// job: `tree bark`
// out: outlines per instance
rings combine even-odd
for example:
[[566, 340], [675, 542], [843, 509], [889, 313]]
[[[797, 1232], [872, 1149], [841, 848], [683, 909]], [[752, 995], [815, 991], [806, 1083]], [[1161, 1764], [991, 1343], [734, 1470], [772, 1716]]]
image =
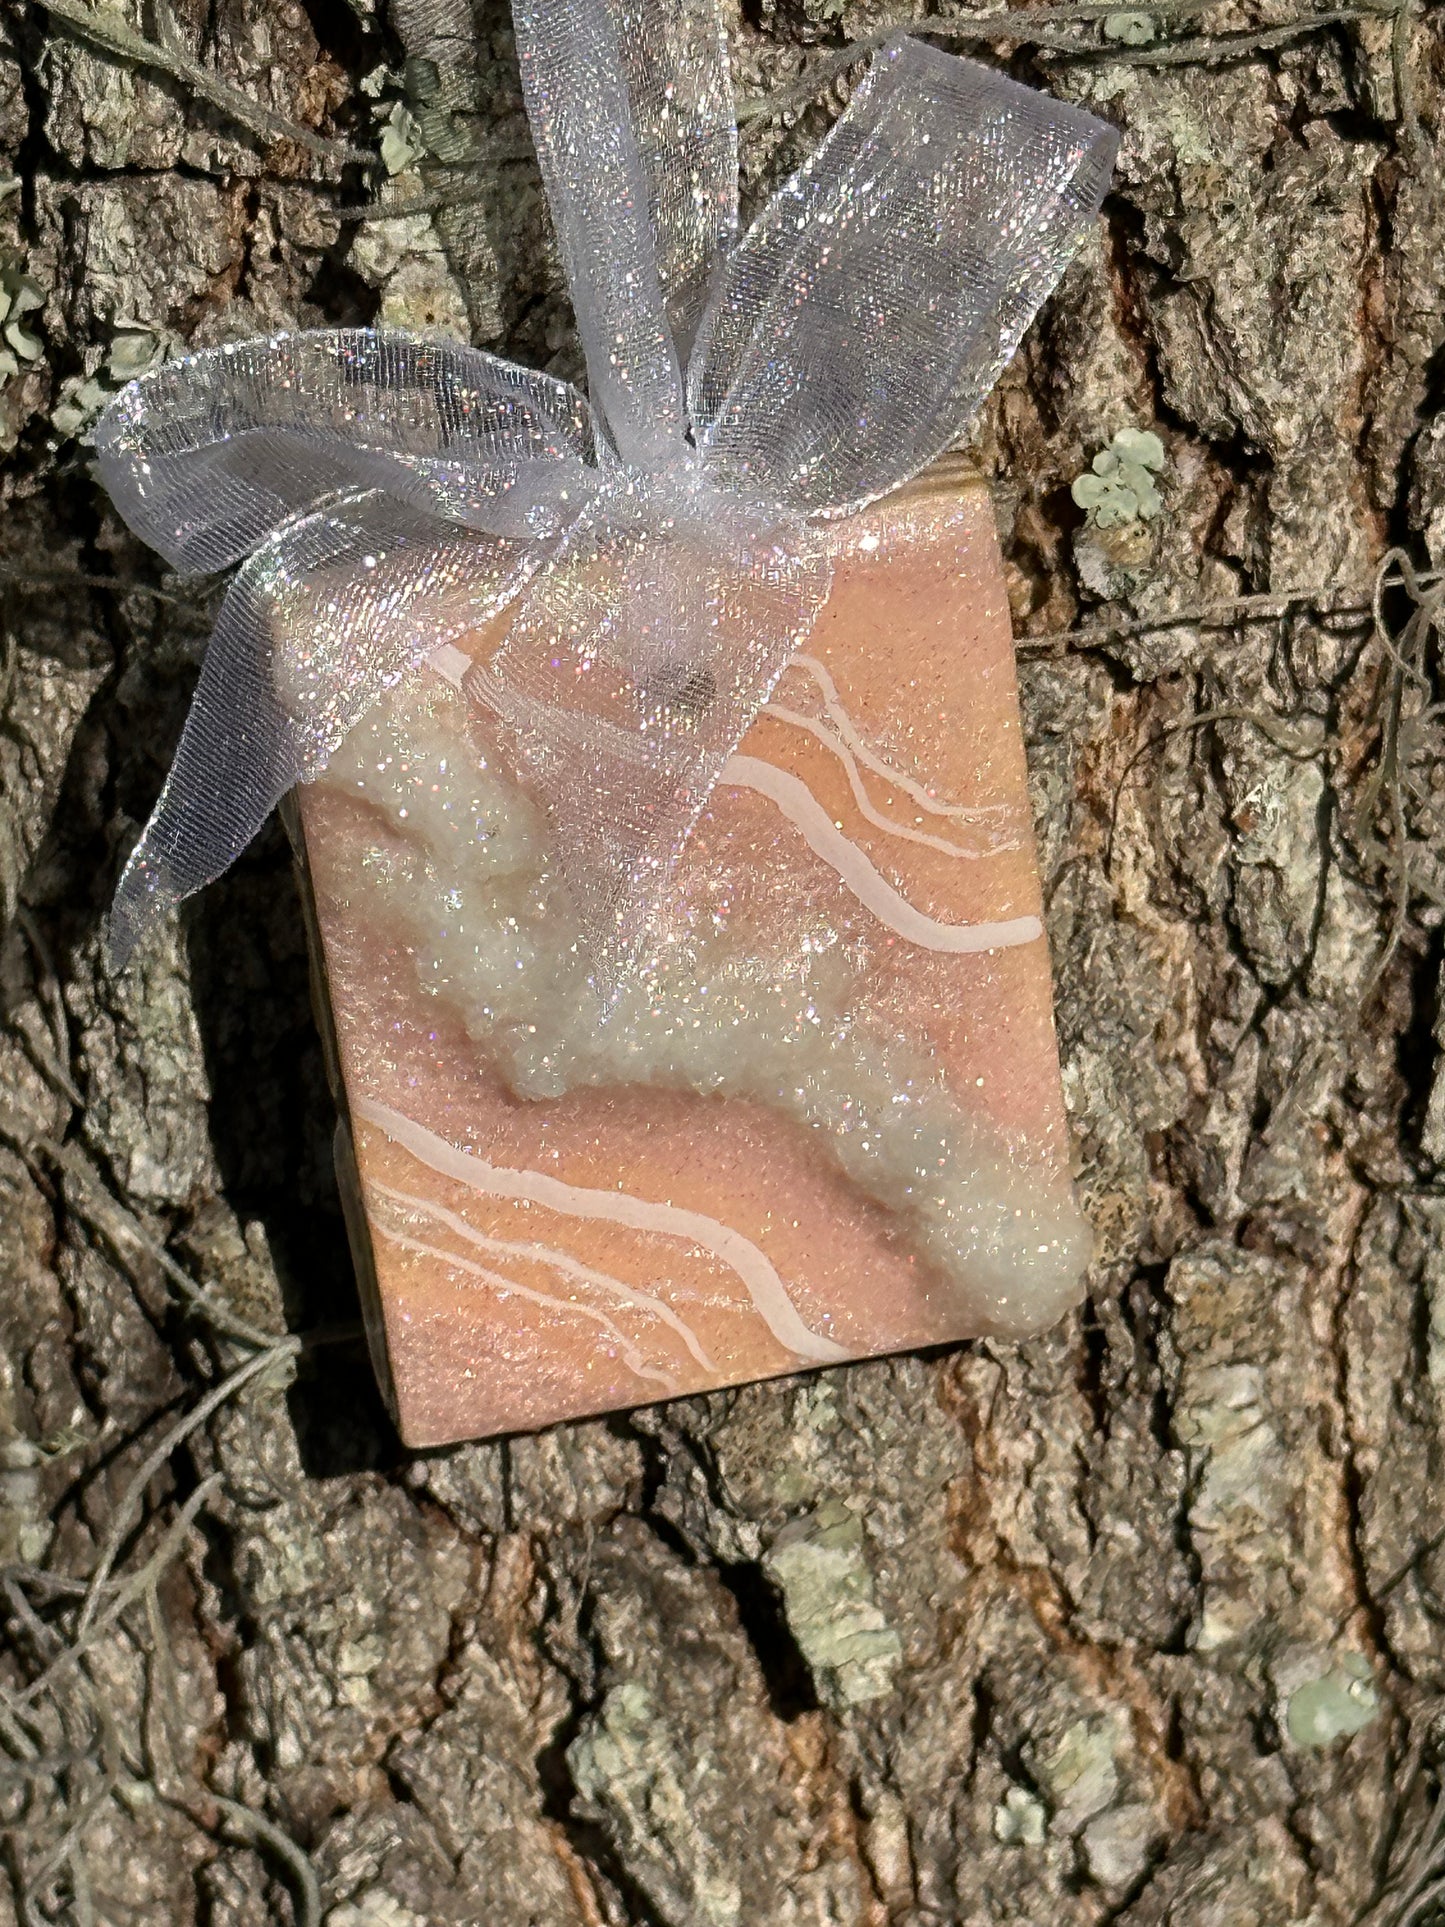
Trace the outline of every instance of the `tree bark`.
[[[122, 977], [104, 967], [100, 925], [119, 863], [160, 788], [218, 598], [167, 578], [121, 527], [87, 472], [85, 415], [153, 356], [272, 329], [364, 320], [444, 329], [570, 376], [579, 364], [526, 134], [505, 11], [496, 1], [224, 0], [131, 19], [163, 56], [147, 66], [43, 8], [5, 0], [0, 48], [0, 286], [43, 296], [0, 390], [4, 652], [0, 697], [0, 1557], [8, 1638], [0, 1713], [8, 1921], [487, 1927], [1146, 1927], [1421, 1926], [1445, 1851], [1432, 1833], [1445, 1661], [1445, 1079], [1440, 1076], [1445, 803], [1430, 583], [1371, 589], [1385, 550], [1445, 562], [1439, 14], [1373, 10], [1256, 41], [1297, 18], [1282, 0], [1037, 25], [980, 54], [1114, 117], [1125, 141], [1107, 217], [998, 389], [977, 432], [1010, 563], [1066, 1084], [1098, 1254], [1087, 1308], [1047, 1337], [837, 1370], [517, 1439], [410, 1456], [390, 1434], [370, 1378], [330, 1160], [330, 1113], [288, 848], [276, 827]], [[763, 0], [733, 25], [739, 97], [759, 98], [886, 17], [855, 0]], [[177, 76], [174, 50], [297, 131], [387, 151], [448, 207], [398, 220], [347, 219], [366, 178]], [[1166, 447], [1161, 513], [1101, 529], [1068, 492], [1120, 428], [1153, 429]], [[744, 188], [754, 200], [817, 143], [848, 75], [806, 108], [745, 123]], [[259, 1346], [235, 1321], [304, 1341]]]

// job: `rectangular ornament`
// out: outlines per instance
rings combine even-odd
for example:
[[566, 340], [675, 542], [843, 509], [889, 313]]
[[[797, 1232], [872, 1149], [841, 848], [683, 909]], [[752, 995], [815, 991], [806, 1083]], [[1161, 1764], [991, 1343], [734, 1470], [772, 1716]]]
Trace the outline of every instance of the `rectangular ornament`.
[[831, 600], [727, 768], [680, 861], [663, 908], [659, 965], [605, 1016], [592, 992], [545, 816], [511, 779], [485, 716], [460, 694], [461, 672], [495, 648], [499, 631], [480, 633], [379, 703], [296, 800], [318, 984], [339, 1106], [338, 1161], [373, 1353], [401, 1437], [413, 1448], [518, 1430], [831, 1363], [992, 1333], [1018, 1335], [1045, 1327], [1081, 1295], [1090, 1239], [1073, 1200], [1007, 603], [990, 506], [985, 489], [945, 463], [902, 492], [830, 527], [836, 570]]

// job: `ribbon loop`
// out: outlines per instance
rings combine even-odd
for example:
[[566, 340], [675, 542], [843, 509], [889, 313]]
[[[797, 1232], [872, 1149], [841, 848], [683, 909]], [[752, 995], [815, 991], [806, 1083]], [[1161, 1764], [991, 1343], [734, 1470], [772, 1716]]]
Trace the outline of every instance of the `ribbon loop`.
[[536, 545], [452, 527], [374, 490], [351, 494], [282, 527], [243, 565], [225, 597], [172, 766], [154, 811], [122, 874], [109, 922], [108, 947], [113, 968], [121, 968], [151, 920], [229, 869], [294, 783], [313, 778], [386, 688], [415, 672], [440, 645], [492, 619], [518, 591], [541, 559]]
[[130, 527], [178, 569], [205, 572], [226, 568], [252, 551], [288, 518], [348, 489], [378, 488], [442, 519], [516, 538], [556, 533], [596, 484], [600, 452], [587, 403], [568, 384], [458, 344], [425, 341], [395, 332], [330, 330], [281, 335], [212, 349], [168, 364], [124, 389], [98, 422], [94, 437], [104, 483]]

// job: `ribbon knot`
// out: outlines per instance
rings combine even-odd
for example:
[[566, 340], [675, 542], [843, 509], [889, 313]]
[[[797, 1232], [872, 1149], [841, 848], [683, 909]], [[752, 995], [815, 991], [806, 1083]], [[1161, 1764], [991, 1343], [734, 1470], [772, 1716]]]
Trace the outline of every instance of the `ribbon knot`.
[[457, 344], [368, 329], [289, 333], [210, 350], [165, 366], [120, 393], [94, 432], [103, 479], [129, 525], [179, 569], [240, 568], [226, 596], [169, 777], [120, 881], [109, 927], [113, 963], [121, 966], [152, 917], [223, 873], [292, 784], [313, 778], [373, 702], [456, 640], [512, 608], [501, 645], [464, 677], [464, 693], [491, 711], [520, 776], [545, 802], [604, 1001], [645, 958], [656, 900], [722, 769], [827, 599], [832, 574], [823, 522], [901, 486], [960, 436], [1099, 209], [1117, 145], [1113, 130], [1085, 113], [902, 35], [883, 46], [828, 137], [738, 239], [736, 127], [717, 0], [517, 0], [514, 15], [525, 99], [586, 359], [589, 399], [556, 379]]

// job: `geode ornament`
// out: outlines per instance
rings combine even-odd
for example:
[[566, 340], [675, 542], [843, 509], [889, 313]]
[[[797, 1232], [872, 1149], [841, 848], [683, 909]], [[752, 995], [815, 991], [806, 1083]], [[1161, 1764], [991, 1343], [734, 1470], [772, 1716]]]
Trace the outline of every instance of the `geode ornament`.
[[179, 567], [241, 566], [223, 608], [169, 779], [120, 883], [109, 934], [118, 963], [157, 913], [219, 874], [293, 791], [341, 1119], [339, 1158], [378, 1365], [407, 1442], [434, 1444], [975, 1333], [1037, 1330], [1078, 1295], [1088, 1242], [1072, 1200], [1005, 599], [987, 495], [940, 455], [955, 444], [1100, 205], [1116, 143], [1094, 118], [901, 35], [884, 46], [831, 133], [738, 240], [736, 127], [714, 0], [525, 0], [514, 9], [526, 101], [588, 365], [588, 392], [462, 346], [361, 329], [276, 336], [171, 363], [117, 397], [95, 433], [105, 480], [130, 523]]

